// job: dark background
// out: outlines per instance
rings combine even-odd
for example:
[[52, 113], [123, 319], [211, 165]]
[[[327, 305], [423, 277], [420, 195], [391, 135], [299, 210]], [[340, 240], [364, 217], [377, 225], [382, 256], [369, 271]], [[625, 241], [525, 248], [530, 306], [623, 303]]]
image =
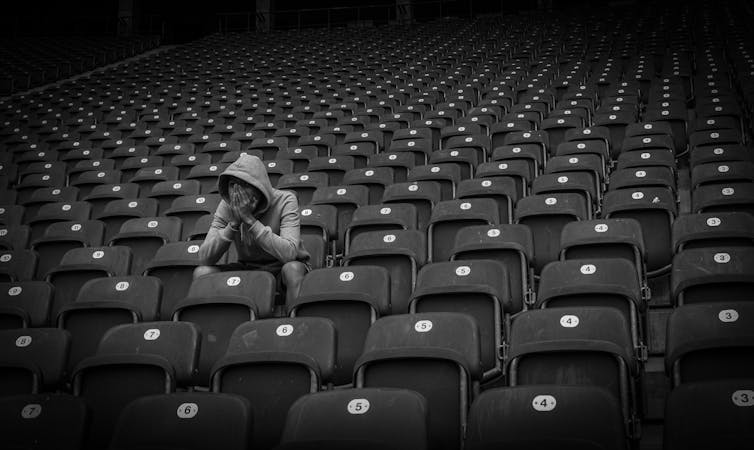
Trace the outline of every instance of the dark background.
[[[182, 0], [134, 0], [134, 29], [138, 34], [160, 34], [164, 44], [179, 44], [218, 31], [221, 25], [230, 30], [243, 30], [250, 26], [253, 30], [255, 22], [254, 14], [256, 5], [254, 0], [206, 0], [202, 3]], [[0, 37], [80, 35], [115, 35], [117, 28], [118, 0], [23, 1], [11, 0], [0, 5]], [[394, 19], [395, 0], [271, 0], [274, 27], [279, 29], [322, 26], [345, 26], [358, 20], [381, 24]], [[414, 17], [418, 20], [427, 20], [444, 16], [463, 16], [532, 10], [539, 6], [536, 0], [414, 0]], [[549, 0], [552, 9], [572, 11], [607, 6], [609, 2], [593, 0]], [[250, 16], [238, 15], [223, 16], [224, 13], [252, 12]], [[338, 8], [329, 12], [310, 9]], [[548, 0], [542, 1], [546, 5]]]

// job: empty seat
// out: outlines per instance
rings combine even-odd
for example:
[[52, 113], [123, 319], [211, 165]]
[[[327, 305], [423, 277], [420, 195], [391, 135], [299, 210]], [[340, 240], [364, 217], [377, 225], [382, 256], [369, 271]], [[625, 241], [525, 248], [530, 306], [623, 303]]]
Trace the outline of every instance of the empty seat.
[[292, 405], [287, 417], [285, 427], [282, 432], [280, 450], [308, 449], [313, 450], [318, 448], [343, 449], [351, 448], [405, 450], [423, 450], [427, 448], [427, 407], [425, 399], [419, 394], [410, 390], [379, 388], [361, 388], [316, 393], [303, 396]]
[[704, 247], [723, 247], [754, 246], [754, 216], [741, 212], [722, 212], [718, 213], [682, 214], [675, 220], [672, 231], [674, 252], [678, 253], [680, 250]]
[[124, 407], [116, 425], [109, 448], [111, 450], [129, 450], [139, 448], [179, 448], [183, 450], [202, 450], [210, 448], [220, 448], [230, 450], [248, 450], [254, 423], [250, 404], [246, 399], [234, 395], [214, 393], [174, 393], [172, 394], [150, 395], [136, 399]]
[[664, 435], [664, 450], [700, 450], [709, 448], [746, 449], [754, 438], [750, 425], [754, 419], [754, 410], [751, 406], [754, 380], [750, 378], [688, 383], [681, 385], [672, 390], [667, 399], [665, 410]]
[[281, 176], [278, 182], [277, 189], [288, 190], [293, 191], [297, 197], [299, 205], [306, 205], [310, 204], [315, 191], [319, 188], [328, 186], [328, 178], [326, 173], [307, 173], [294, 173]]
[[91, 205], [91, 217], [95, 217], [103, 211], [107, 203], [113, 200], [131, 198], [137, 198], [140, 194], [138, 185], [131, 183], [124, 183], [120, 184], [108, 184], [98, 185], [93, 188], [89, 195], [82, 199]]
[[334, 385], [350, 384], [352, 380], [353, 364], [361, 353], [368, 329], [375, 320], [390, 313], [390, 281], [387, 269], [376, 266], [351, 266], [349, 267], [337, 267], [315, 270], [308, 273], [303, 280], [298, 297], [291, 303], [286, 305], [291, 317], [323, 317], [331, 320], [337, 331], [337, 361], [333, 378]]
[[52, 319], [52, 323], [69, 332], [72, 338], [70, 350], [67, 360], [67, 368], [70, 373], [83, 358], [94, 355], [100, 340], [109, 329], [117, 325], [153, 321], [158, 317], [162, 288], [160, 281], [154, 277], [132, 276], [112, 276], [92, 279], [83, 284], [74, 301], [61, 309], [56, 317]]
[[442, 200], [440, 185], [434, 181], [420, 181], [414, 182], [395, 183], [386, 188], [381, 202], [385, 204], [398, 203], [408, 203], [415, 206], [417, 213], [417, 229], [423, 231], [427, 228], [433, 207]]
[[0, 399], [0, 433], [3, 437], [3, 447], [10, 450], [30, 449], [49, 450], [55, 449], [62, 450], [79, 450], [82, 445], [87, 425], [87, 411], [85, 403], [81, 399], [65, 394], [39, 394], [35, 395], [22, 395], [7, 397]]
[[699, 248], [683, 250], [674, 256], [671, 275], [671, 297], [677, 305], [696, 303], [742, 301], [750, 299], [750, 294], [754, 280], [754, 250], [749, 247], [716, 247], [712, 248]]
[[101, 221], [87, 221], [72, 221], [56, 222], [49, 225], [42, 236], [34, 241], [31, 248], [36, 252], [39, 257], [36, 273], [36, 278], [40, 279], [44, 278], [48, 271], [58, 265], [67, 251], [76, 248], [98, 246], [103, 245], [104, 225]]
[[480, 259], [459, 261], [430, 263], [420, 269], [415, 288], [412, 294], [409, 310], [411, 313], [442, 312], [454, 312], [468, 314], [475, 319], [479, 330], [481, 365], [485, 379], [491, 379], [502, 374], [500, 355], [507, 316], [514, 312], [514, 304], [510, 298], [508, 277], [504, 266], [497, 261]]
[[70, 336], [67, 331], [54, 328], [26, 328], [20, 329], [0, 330], [0, 370], [2, 374], [3, 382], [0, 388], [0, 396], [23, 394], [31, 394], [41, 392], [53, 392], [63, 387], [66, 380], [65, 360], [68, 354], [70, 343]]
[[53, 296], [53, 286], [43, 281], [0, 282], [0, 329], [11, 329], [31, 327], [44, 327], [48, 322], [49, 312]]
[[157, 251], [162, 245], [180, 240], [182, 223], [178, 217], [145, 217], [128, 219], [120, 226], [119, 230], [109, 241], [110, 246], [125, 246], [131, 248], [132, 258], [130, 273], [136, 275], [142, 274]]
[[83, 201], [68, 203], [50, 203], [42, 206], [34, 217], [28, 223], [31, 228], [31, 242], [43, 236], [46, 229], [51, 223], [66, 221], [75, 221], [79, 222], [89, 220], [91, 208], [88, 202]]
[[754, 215], [754, 183], [746, 182], [737, 182], [739, 183], [703, 185], [694, 189], [692, 193], [692, 204], [691, 211], [696, 213], [719, 212], [734, 212], [739, 211]]
[[44, 278], [56, 288], [50, 318], [56, 318], [61, 309], [74, 301], [80, 289], [86, 281], [94, 278], [127, 275], [129, 271], [131, 259], [130, 250], [126, 247], [88, 247], [72, 249], [65, 253], [59, 265], [49, 271]]
[[159, 317], [165, 320], [171, 317], [177, 302], [186, 297], [192, 282], [194, 269], [201, 264], [199, 257], [199, 248], [202, 241], [169, 242], [158, 249], [153, 259], [147, 264], [144, 274], [159, 278], [162, 282], [164, 291], [161, 304]]
[[426, 258], [426, 246], [424, 234], [416, 230], [400, 230], [398, 231], [382, 231], [366, 232], [357, 236], [352, 242], [348, 253], [344, 259], [344, 266], [361, 265], [375, 265], [384, 267], [389, 271], [391, 285], [390, 294], [391, 313], [396, 314], [407, 313], [410, 296], [414, 288], [418, 271], [425, 262]]
[[590, 209], [583, 197], [577, 194], [569, 193], [533, 195], [520, 199], [516, 205], [515, 215], [517, 224], [525, 225], [531, 230], [534, 246], [534, 263], [535, 273], [539, 273], [547, 263], [557, 260], [560, 250], [560, 236], [565, 225], [570, 222], [591, 219]]
[[182, 322], [146, 322], [144, 323], [120, 325], [112, 328], [102, 337], [95, 355], [85, 359], [78, 364], [72, 376], [73, 394], [83, 399], [89, 408], [92, 418], [84, 449], [102, 449], [109, 443], [120, 413], [127, 404], [136, 399], [147, 395], [172, 393], [177, 385], [184, 386], [192, 377], [198, 360], [200, 333], [193, 324]]
[[0, 252], [0, 281], [5, 282], [30, 281], [34, 278], [38, 260], [38, 255], [33, 251], [29, 250], [7, 251]]
[[460, 447], [467, 413], [475, 387], [481, 378], [479, 333], [474, 319], [468, 315], [456, 313], [424, 313], [387, 316], [376, 321], [369, 330], [362, 355], [356, 363], [355, 384], [356, 388], [371, 387], [398, 388], [414, 390], [425, 397], [429, 412], [427, 431], [427, 448], [438, 449], [456, 449]]
[[331, 377], [336, 357], [336, 337], [334, 327], [328, 319], [309, 317], [301, 318], [265, 319], [245, 323], [236, 328], [230, 340], [226, 354], [213, 368], [211, 385], [212, 391], [239, 395], [249, 400], [253, 410], [254, 421], [253, 444], [254, 448], [270, 449], [278, 443], [288, 409], [295, 400], [304, 395], [317, 391]]
[[470, 450], [489, 450], [497, 448], [526, 449], [555, 447], [565, 450], [629, 450], [630, 446], [626, 434], [619, 402], [601, 386], [551, 385], [505, 387], [488, 390], [475, 399], [470, 408], [464, 448]]
[[196, 195], [177, 197], [173, 202], [168, 210], [164, 211], [164, 215], [170, 217], [170, 216], [180, 218], [182, 223], [182, 239], [187, 239], [197, 220], [201, 217], [208, 214], [214, 214], [221, 200], [219, 194], [210, 194], [208, 195]]
[[648, 276], [652, 277], [668, 272], [673, 255], [671, 245], [672, 224], [677, 214], [676, 198], [666, 189], [660, 188], [638, 188], [612, 191], [605, 194], [603, 206], [603, 218], [631, 218], [637, 220], [641, 225], [644, 242], [645, 254]]
[[467, 226], [482, 225], [493, 225], [498, 223], [500, 215], [497, 209], [497, 204], [494, 200], [481, 198], [441, 201], [433, 207], [427, 230], [427, 253], [429, 262], [449, 261], [451, 255], [456, 236]]
[[202, 331], [202, 345], [198, 369], [194, 384], [208, 386], [212, 366], [224, 355], [234, 329], [241, 324], [248, 321], [272, 316], [274, 307], [276, 283], [275, 277], [271, 273], [262, 271], [230, 271], [204, 275], [192, 281], [185, 299], [180, 299], [174, 307], [171, 319], [195, 323]]
[[107, 203], [103, 211], [95, 218], [105, 223], [105, 231], [104, 242], [109, 242], [120, 230], [122, 225], [129, 219], [136, 218], [153, 217], [157, 215], [157, 209], [158, 203], [155, 199], [145, 198], [137, 199], [126, 199], [114, 200]]
[[639, 365], [634, 353], [629, 325], [624, 316], [616, 309], [608, 307], [564, 307], [560, 308], [530, 310], [515, 316], [511, 324], [506, 366], [510, 386], [531, 385], [576, 385], [599, 386], [607, 390], [620, 405], [628, 436], [633, 437], [636, 415], [636, 395], [635, 386]]
[[320, 187], [313, 194], [311, 202], [312, 205], [332, 205], [336, 207], [338, 212], [337, 222], [338, 228], [338, 237], [336, 247], [337, 253], [342, 253], [344, 248], [344, 239], [346, 228], [350, 222], [354, 212], [358, 207], [368, 204], [369, 193], [367, 187], [358, 185], [338, 186]]
[[671, 313], [667, 324], [666, 371], [675, 386], [690, 382], [709, 381], [733, 378], [744, 379], [754, 378], [754, 326], [754, 304], [750, 301], [727, 301], [716, 303], [682, 305]]

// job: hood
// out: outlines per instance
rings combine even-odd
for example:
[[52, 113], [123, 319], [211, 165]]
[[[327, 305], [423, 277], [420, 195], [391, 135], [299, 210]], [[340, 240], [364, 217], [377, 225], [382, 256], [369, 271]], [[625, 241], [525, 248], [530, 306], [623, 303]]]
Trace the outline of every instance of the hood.
[[242, 180], [252, 185], [261, 191], [263, 198], [257, 209], [258, 214], [264, 213], [269, 207], [272, 196], [273, 189], [264, 165], [261, 159], [256, 156], [245, 154], [241, 154], [239, 158], [228, 167], [218, 178], [218, 188], [222, 199], [228, 202], [228, 184], [231, 177]]

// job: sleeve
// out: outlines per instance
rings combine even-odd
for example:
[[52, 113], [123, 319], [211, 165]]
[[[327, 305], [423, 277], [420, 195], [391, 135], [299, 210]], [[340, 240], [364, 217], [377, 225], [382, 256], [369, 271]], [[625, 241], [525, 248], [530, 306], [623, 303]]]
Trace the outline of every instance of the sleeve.
[[280, 227], [280, 231], [279, 235], [274, 234], [269, 226], [263, 225], [260, 221], [256, 221], [251, 227], [250, 230], [258, 246], [278, 260], [284, 263], [296, 260], [299, 256], [298, 251], [300, 244], [300, 220], [298, 208], [298, 201], [294, 195], [288, 195], [284, 203], [281, 214]]
[[225, 201], [221, 201], [214, 215], [213, 220], [204, 241], [200, 247], [199, 252], [200, 261], [205, 265], [214, 265], [228, 249], [238, 230], [231, 225], [227, 219], [229, 211]]

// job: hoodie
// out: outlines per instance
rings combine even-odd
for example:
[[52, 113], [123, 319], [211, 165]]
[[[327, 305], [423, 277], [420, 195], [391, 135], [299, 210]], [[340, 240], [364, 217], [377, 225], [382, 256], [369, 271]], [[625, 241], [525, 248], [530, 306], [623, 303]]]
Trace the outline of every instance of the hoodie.
[[[218, 187], [222, 200], [218, 206], [206, 237], [199, 251], [200, 260], [207, 265], [214, 265], [228, 249], [232, 242], [236, 247], [239, 261], [263, 264], [278, 262], [284, 263], [295, 260], [307, 262], [310, 256], [303, 246], [300, 236], [300, 221], [297, 198], [292, 192], [279, 190], [272, 187], [263, 163], [257, 156], [243, 154], [218, 177]], [[256, 187], [263, 194], [254, 216], [258, 220], [250, 227], [242, 222], [237, 229], [231, 228], [230, 223], [235, 219], [229, 204], [228, 185], [231, 178], [240, 179]], [[246, 240], [242, 240], [240, 228], [245, 227]]]

